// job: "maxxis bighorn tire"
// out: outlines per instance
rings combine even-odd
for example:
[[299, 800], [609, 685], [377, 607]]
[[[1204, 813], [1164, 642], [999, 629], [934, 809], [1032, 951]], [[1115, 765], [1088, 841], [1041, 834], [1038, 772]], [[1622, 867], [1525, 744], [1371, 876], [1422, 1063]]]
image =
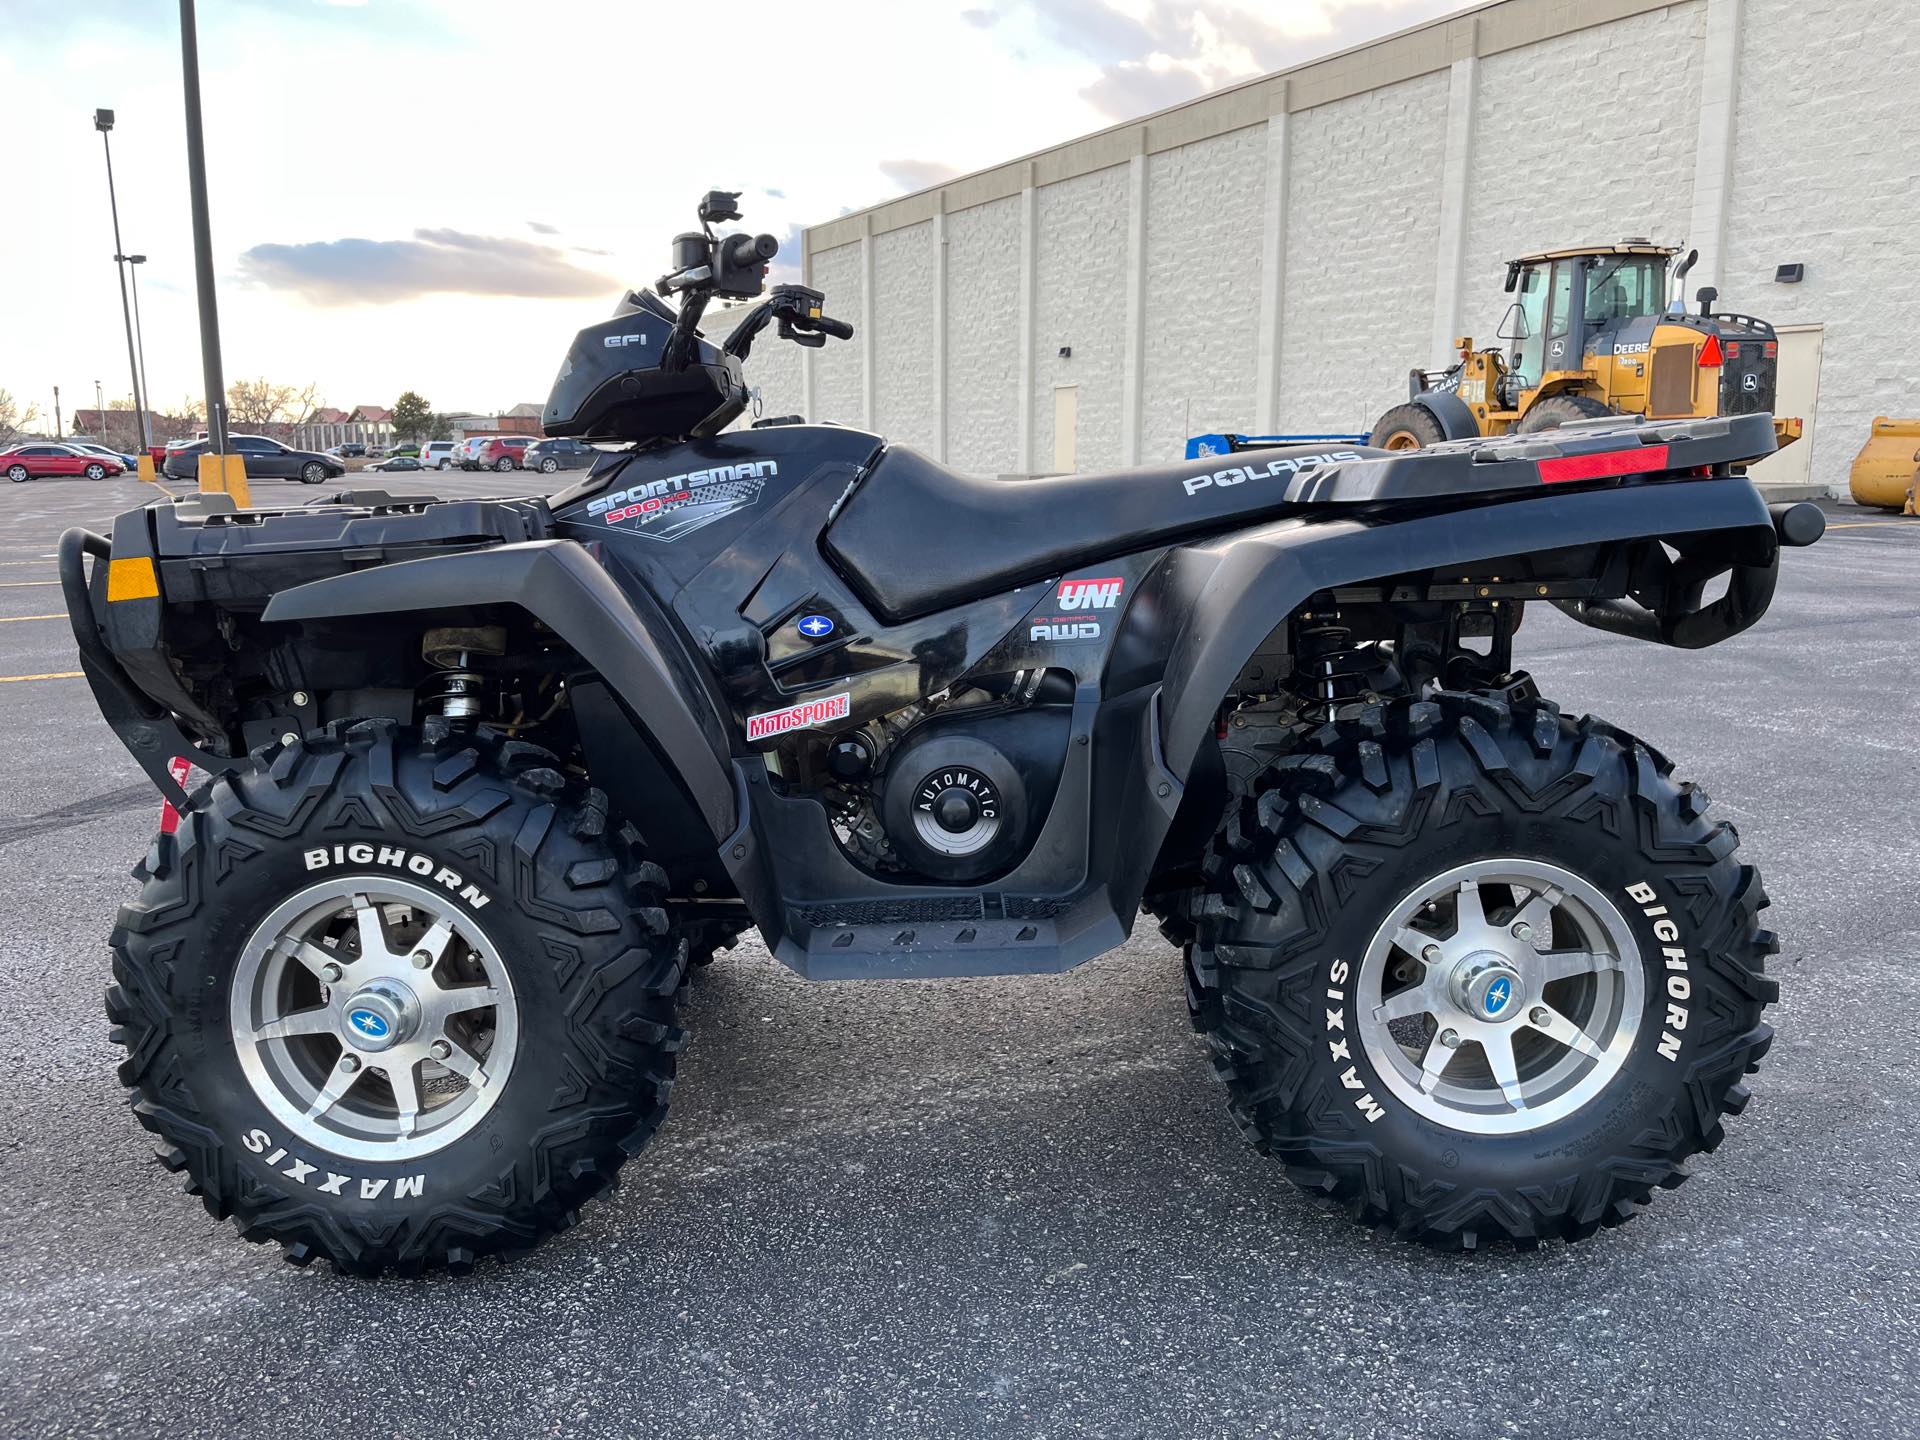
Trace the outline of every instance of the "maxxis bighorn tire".
[[[1680, 1184], [1688, 1156], [1721, 1143], [1723, 1115], [1740, 1113], [1750, 1097], [1742, 1081], [1772, 1043], [1761, 1012], [1778, 994], [1762, 965], [1777, 943], [1756, 921], [1767, 901], [1755, 870], [1736, 861], [1734, 829], [1704, 819], [1708, 799], [1650, 747], [1590, 716], [1575, 722], [1544, 701], [1516, 706], [1485, 696], [1444, 693], [1427, 701], [1350, 707], [1262, 775], [1252, 795], [1234, 801], [1204, 865], [1208, 884], [1188, 898], [1188, 982], [1193, 1022], [1207, 1038], [1238, 1125], [1257, 1147], [1280, 1158], [1293, 1182], [1364, 1224], [1455, 1250], [1504, 1239], [1523, 1249], [1551, 1239], [1576, 1240], [1629, 1219], [1657, 1188]], [[1519, 855], [1550, 863], [1587, 881], [1631, 927], [1644, 995], [1628, 1050], [1604, 1088], [1569, 1114], [1521, 1133], [1488, 1134], [1435, 1121], [1393, 1094], [1358, 1033], [1362, 961], [1397, 902], [1433, 877], [1490, 857]]]
[[[137, 1119], [159, 1137], [159, 1161], [248, 1240], [279, 1242], [297, 1265], [322, 1257], [348, 1273], [469, 1267], [482, 1254], [521, 1252], [566, 1227], [662, 1123], [683, 1037], [674, 1013], [687, 955], [660, 905], [666, 875], [637, 857], [634, 831], [609, 833], [604, 796], [564, 777], [546, 751], [484, 733], [457, 735], [433, 720], [424, 738], [368, 721], [264, 752], [261, 770], [217, 779], [195, 793], [174, 836], [161, 835], [134, 874], [144, 882], [140, 897], [122, 910], [112, 938], [114, 979], [106, 1000]], [[344, 1156], [292, 1131], [267, 1107], [243, 1063], [229, 1008], [237, 961], [264, 918], [317, 881], [365, 875], [368, 885], [408, 883], [431, 891], [446, 914], [485, 933], [510, 975], [518, 1030], [510, 1070], [479, 1123], [426, 1153], [396, 1162]]]
[[1442, 442], [1446, 438], [1438, 418], [1424, 406], [1407, 403], [1392, 408], [1383, 415], [1373, 428], [1367, 442], [1370, 447], [1390, 449], [1408, 449], [1421, 448]]
[[1581, 394], [1571, 393], [1550, 396], [1536, 402], [1513, 428], [1514, 434], [1531, 434], [1553, 429], [1569, 422], [1615, 415], [1619, 413], [1599, 400]]

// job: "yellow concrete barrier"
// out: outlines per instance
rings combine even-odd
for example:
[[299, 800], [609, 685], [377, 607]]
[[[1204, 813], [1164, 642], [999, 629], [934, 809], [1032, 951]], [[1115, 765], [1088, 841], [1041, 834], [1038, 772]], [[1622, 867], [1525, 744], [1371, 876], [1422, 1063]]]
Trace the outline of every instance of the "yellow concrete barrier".
[[226, 493], [232, 497], [237, 508], [250, 507], [250, 494], [242, 456], [230, 453], [224, 456], [204, 452], [198, 459], [198, 488], [203, 493]]
[[1916, 514], [1916, 483], [1920, 483], [1920, 418], [1891, 418], [1883, 416], [1874, 419], [1869, 437], [1853, 462], [1850, 485], [1853, 499], [1861, 505], [1898, 510], [1905, 514]]
[[143, 450], [137, 460], [137, 478], [142, 481], [150, 483], [159, 483], [154, 463], [151, 454]]

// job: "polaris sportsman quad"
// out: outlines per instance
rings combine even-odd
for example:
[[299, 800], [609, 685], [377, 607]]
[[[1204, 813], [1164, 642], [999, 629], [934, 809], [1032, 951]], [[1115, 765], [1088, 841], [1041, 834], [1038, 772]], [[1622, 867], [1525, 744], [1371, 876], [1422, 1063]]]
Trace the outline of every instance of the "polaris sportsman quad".
[[1113, 473], [1012, 480], [969, 476], [861, 430], [781, 419], [729, 430], [750, 402], [741, 364], [765, 330], [809, 347], [851, 334], [805, 286], [778, 286], [715, 344], [699, 328], [712, 298], [761, 296], [771, 237], [713, 233], [733, 198], [713, 192], [665, 279], [578, 334], [545, 406], [544, 430], [606, 448], [585, 478], [547, 499], [449, 500], [349, 491], [308, 507], [236, 510], [224, 495], [160, 501], [61, 541], [61, 577], [84, 667], [102, 711], [171, 804], [114, 931], [109, 1011], [137, 1117], [216, 1218], [353, 1273], [469, 1264], [560, 1231], [660, 1126], [683, 1040], [675, 1004], [687, 974], [752, 926], [779, 960], [811, 978], [914, 978], [1058, 971], [1098, 957], [1155, 915], [1241, 1127], [1303, 1187], [1365, 1223], [1445, 1248], [1582, 1238], [1625, 1219], [1721, 1135], [1769, 1041], [1764, 892], [1727, 826], [1658, 751], [1604, 721], [1562, 714], [1512, 658], [1529, 606], [1655, 644], [1702, 648], [1752, 626], [1769, 604], [1781, 548], [1818, 538], [1818, 509], [1764, 505], [1742, 467], [1774, 446], [1768, 416], [1596, 423], [1405, 453], [1303, 445]]

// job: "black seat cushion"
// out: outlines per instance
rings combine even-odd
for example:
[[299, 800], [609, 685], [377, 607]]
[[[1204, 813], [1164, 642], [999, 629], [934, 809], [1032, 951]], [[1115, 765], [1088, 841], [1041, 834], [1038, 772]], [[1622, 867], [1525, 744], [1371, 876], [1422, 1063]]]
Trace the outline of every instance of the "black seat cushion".
[[1082, 563], [1109, 558], [1188, 536], [1231, 528], [1283, 509], [1287, 482], [1299, 469], [1385, 453], [1347, 444], [1288, 446], [1114, 472], [1013, 479], [974, 476], [950, 470], [909, 447], [891, 446], [844, 504], [822, 541], [829, 557], [880, 617], [893, 624], [1071, 570]]

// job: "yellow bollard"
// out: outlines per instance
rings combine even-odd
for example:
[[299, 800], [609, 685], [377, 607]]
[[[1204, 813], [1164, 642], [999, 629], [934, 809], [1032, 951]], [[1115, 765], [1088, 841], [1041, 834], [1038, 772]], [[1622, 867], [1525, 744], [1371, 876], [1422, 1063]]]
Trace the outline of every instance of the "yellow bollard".
[[217, 455], [212, 453], [202, 453], [198, 461], [199, 490], [203, 493], [226, 493], [232, 497], [237, 508], [250, 508], [250, 494], [242, 456], [238, 454]]
[[151, 454], [143, 450], [140, 454], [137, 461], [137, 477], [140, 481], [158, 484], [158, 479], [154, 463]]
[[1916, 483], [1920, 481], [1920, 418], [1895, 419], [1883, 416], [1874, 419], [1870, 435], [1852, 464], [1850, 487], [1854, 500], [1861, 505], [1898, 510], [1906, 514], [1916, 513]]

